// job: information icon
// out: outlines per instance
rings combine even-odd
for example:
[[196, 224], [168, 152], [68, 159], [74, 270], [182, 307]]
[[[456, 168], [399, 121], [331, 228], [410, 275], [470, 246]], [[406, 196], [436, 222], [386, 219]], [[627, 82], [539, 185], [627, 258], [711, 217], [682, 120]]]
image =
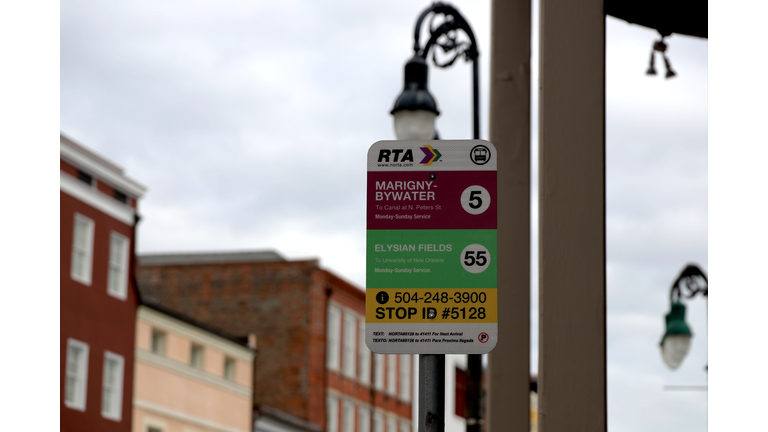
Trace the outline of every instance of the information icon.
[[491, 198], [489, 192], [484, 187], [477, 185], [468, 187], [464, 190], [460, 198], [463, 209], [470, 214], [477, 215], [486, 211], [489, 207], [491, 203]]
[[385, 304], [389, 301], [389, 296], [385, 291], [381, 291], [376, 294], [376, 299], [379, 304]]

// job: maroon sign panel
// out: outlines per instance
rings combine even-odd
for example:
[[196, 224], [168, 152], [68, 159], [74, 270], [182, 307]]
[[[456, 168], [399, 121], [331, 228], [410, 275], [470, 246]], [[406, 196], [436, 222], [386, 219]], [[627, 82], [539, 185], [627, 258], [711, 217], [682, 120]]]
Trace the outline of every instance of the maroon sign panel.
[[465, 171], [460, 173], [449, 171], [421, 172], [400, 172], [369, 171], [367, 185], [368, 209], [367, 216], [367, 230], [390, 229], [497, 229], [497, 203], [490, 197], [496, 197], [496, 171]]

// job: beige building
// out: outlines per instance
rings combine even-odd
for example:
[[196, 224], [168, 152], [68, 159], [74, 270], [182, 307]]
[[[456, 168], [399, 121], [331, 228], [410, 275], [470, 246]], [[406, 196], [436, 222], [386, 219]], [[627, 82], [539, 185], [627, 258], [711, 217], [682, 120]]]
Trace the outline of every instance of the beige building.
[[133, 425], [133, 432], [252, 432], [253, 422], [253, 368], [255, 353], [255, 337], [233, 337], [195, 322], [185, 317], [156, 306], [142, 305], [137, 309]]

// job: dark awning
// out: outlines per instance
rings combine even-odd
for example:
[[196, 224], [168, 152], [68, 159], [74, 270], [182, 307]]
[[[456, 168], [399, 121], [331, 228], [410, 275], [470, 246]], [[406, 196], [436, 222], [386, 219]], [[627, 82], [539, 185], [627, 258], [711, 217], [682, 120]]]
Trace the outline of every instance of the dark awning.
[[658, 30], [664, 36], [674, 33], [704, 38], [708, 38], [708, 2], [703, 0], [605, 0], [604, 6], [606, 14], [626, 21], [630, 23], [637, 24]]

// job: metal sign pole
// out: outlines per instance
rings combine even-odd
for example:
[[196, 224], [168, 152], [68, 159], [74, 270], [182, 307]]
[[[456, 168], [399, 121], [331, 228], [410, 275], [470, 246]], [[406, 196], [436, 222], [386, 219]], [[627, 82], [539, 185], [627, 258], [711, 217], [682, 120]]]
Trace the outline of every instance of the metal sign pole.
[[444, 432], [445, 428], [445, 355], [441, 354], [423, 354], [419, 356], [419, 401], [418, 424], [418, 432]]
[[481, 426], [483, 421], [482, 417], [482, 355], [478, 354], [469, 354], [467, 360], [467, 377], [466, 400], [466, 432], [481, 432]]

